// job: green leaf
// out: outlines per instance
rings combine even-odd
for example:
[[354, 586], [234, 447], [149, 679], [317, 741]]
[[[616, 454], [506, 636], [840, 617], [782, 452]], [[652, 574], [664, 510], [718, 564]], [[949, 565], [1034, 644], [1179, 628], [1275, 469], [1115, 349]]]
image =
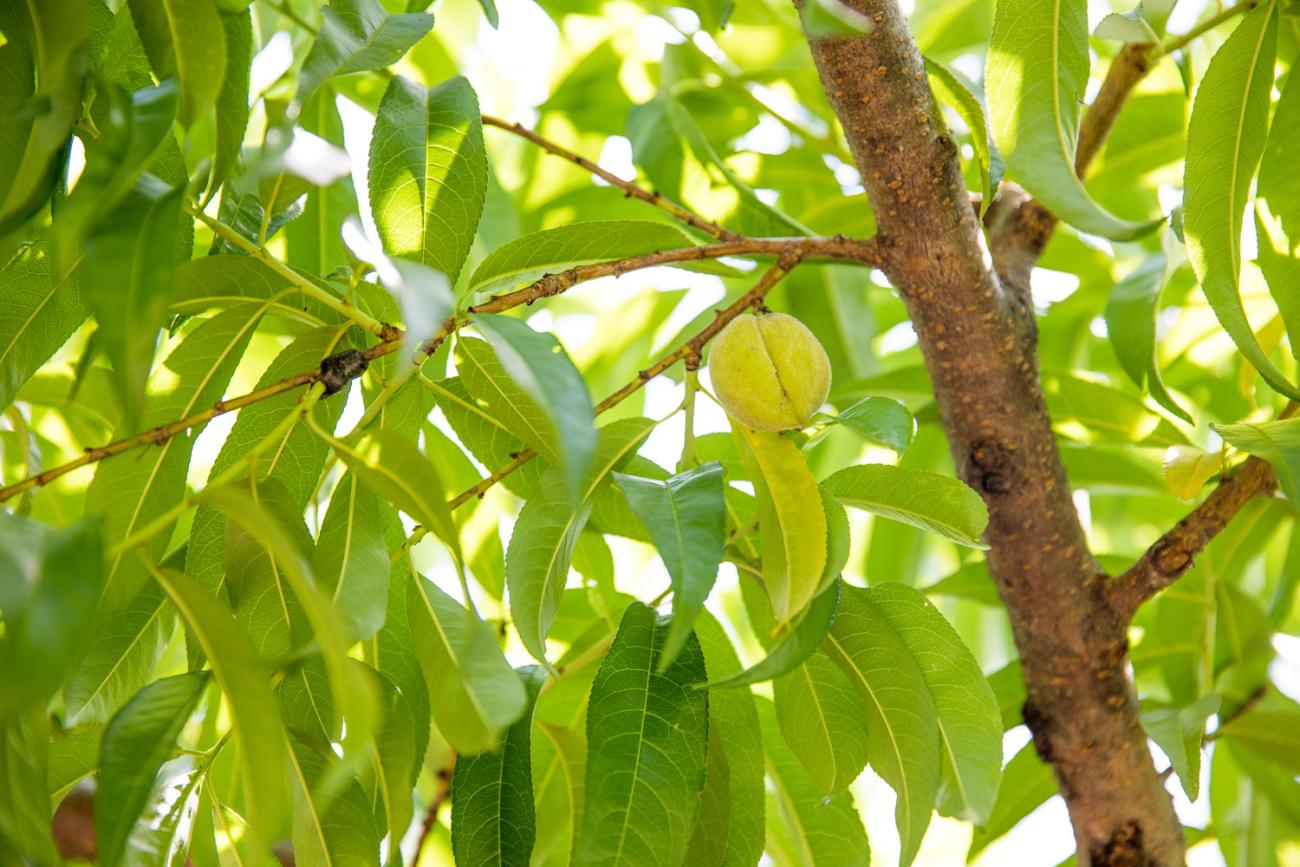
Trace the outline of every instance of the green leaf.
[[96, 725], [63, 732], [62, 736], [52, 737], [49, 744], [48, 763], [48, 782], [52, 804], [59, 804], [73, 787], [98, 768], [99, 749], [104, 730]]
[[1283, 419], [1266, 422], [1213, 425], [1213, 429], [1232, 446], [1268, 461], [1273, 465], [1282, 493], [1294, 504], [1300, 504], [1300, 419]]
[[538, 232], [513, 240], [491, 252], [474, 271], [467, 288], [467, 293], [485, 293], [509, 290], [534, 281], [547, 273], [556, 273], [578, 265], [628, 258], [666, 250], [693, 246], [691, 238], [675, 226], [644, 221], [584, 221]]
[[1145, 258], [1139, 266], [1113, 287], [1105, 311], [1108, 336], [1122, 367], [1139, 387], [1148, 389], [1152, 397], [1163, 407], [1189, 423], [1193, 419], [1169, 394], [1160, 376], [1156, 343], [1156, 322], [1160, 295], [1168, 279], [1168, 267], [1164, 255], [1152, 255]]
[[[390, 679], [366, 666], [362, 666], [380, 699], [381, 719], [371, 744], [370, 764], [360, 775], [360, 782], [370, 802], [374, 815], [386, 817], [390, 850], [399, 844], [411, 824], [414, 811], [412, 783], [420, 771], [422, 756], [416, 752], [423, 746], [423, 739], [418, 735], [415, 715], [404, 695]], [[390, 862], [396, 863], [396, 857], [390, 857]]]
[[597, 437], [593, 422], [594, 413], [583, 377], [555, 337], [550, 334], [536, 332], [520, 320], [505, 316], [476, 316], [473, 321], [476, 329], [489, 340], [499, 362], [512, 381], [545, 413], [562, 468], [572, 493], [577, 495], [597, 445]]
[[1142, 726], [1150, 738], [1164, 751], [1190, 800], [1196, 800], [1199, 794], [1202, 745], [1208, 718], [1219, 711], [1221, 700], [1217, 694], [1210, 693], [1186, 708], [1158, 707], [1144, 708], [1141, 715]]
[[1224, 725], [1220, 734], [1234, 744], [1247, 748], [1292, 775], [1300, 774], [1300, 716], [1295, 710], [1277, 710], [1260, 708], [1241, 715]]
[[819, 867], [862, 867], [870, 863], [870, 849], [863, 822], [849, 792], [842, 792], [828, 800], [811, 781], [780, 736], [773, 704], [765, 698], [757, 698], [757, 703], [762, 732], [767, 774], [771, 783], [767, 827], [767, 850], [777, 864], [786, 867], [815, 864]]
[[937, 713], [940, 747], [943, 760], [943, 779], [940, 795], [940, 812], [981, 825], [988, 820], [996, 798], [1002, 764], [1002, 725], [997, 700], [977, 662], [954, 628], [920, 592], [902, 583], [885, 582], [864, 591], [846, 590], [869, 601], [892, 629], [920, 669]]
[[809, 36], [819, 37], [838, 36], [852, 36], [873, 31], [874, 24], [869, 17], [858, 12], [839, 0], [812, 0], [800, 8], [800, 16], [803, 29]]
[[113, 106], [94, 146], [87, 153], [85, 166], [75, 187], [59, 210], [53, 225], [53, 244], [58, 274], [68, 273], [78, 260], [82, 237], [108, 214], [130, 193], [145, 172], [156, 163], [165, 145], [175, 143], [171, 135], [178, 105], [178, 92], [174, 81], [168, 80], [159, 86], [142, 88], [130, 94], [112, 84], [102, 96]]
[[261, 262], [249, 256], [234, 254], [213, 254], [182, 263], [175, 270], [175, 291], [171, 311], [184, 314], [203, 313], [212, 308], [223, 308], [249, 301], [262, 301], [277, 313], [314, 325], [343, 325], [340, 315], [290, 285], [286, 279]]
[[0, 678], [7, 686], [0, 694], [0, 719], [27, 706], [43, 704], [59, 688], [67, 674], [75, 668], [86, 650], [85, 637], [95, 622], [104, 577], [101, 528], [97, 521], [56, 529], [0, 511], [0, 573], [5, 576], [0, 585], [0, 611], [3, 615], [3, 630], [0, 634]]
[[126, 845], [125, 863], [151, 863], [175, 867], [185, 864], [194, 830], [194, 818], [200, 808], [201, 788], [208, 777], [211, 757], [196, 758], [189, 756], [181, 756], [162, 765], [148, 793], [141, 819], [132, 830]]
[[176, 607], [211, 665], [214, 677], [228, 704], [232, 728], [239, 747], [238, 753], [248, 815], [258, 818], [252, 829], [255, 836], [277, 827], [280, 820], [288, 815], [288, 789], [284, 774], [286, 736], [270, 686], [270, 673], [260, 662], [250, 640], [234, 620], [228, 609], [214, 598], [199, 584], [181, 572], [164, 568], [153, 573]]
[[988, 547], [978, 540], [988, 521], [987, 510], [981, 498], [968, 486], [953, 478], [932, 472], [888, 465], [867, 464], [844, 468], [825, 479], [821, 486], [847, 506], [858, 508], [935, 533], [960, 545], [982, 549]]
[[787, 437], [779, 433], [754, 431], [739, 425], [733, 425], [733, 433], [747, 465], [759, 502], [759, 520], [762, 548], [763, 578], [778, 625], [790, 622], [802, 612], [816, 595], [823, 579], [827, 559], [828, 531], [820, 491], [799, 448]]
[[838, 613], [825, 645], [827, 653], [836, 661], [860, 690], [867, 713], [861, 724], [867, 729], [870, 765], [898, 793], [895, 815], [901, 842], [900, 864], [906, 867], [914, 858], [929, 821], [940, 783], [939, 720], [923, 668], [891, 622], [885, 616], [873, 592], [845, 585]]
[[462, 864], [490, 864], [502, 867], [527, 867], [534, 845], [536, 826], [531, 764], [531, 735], [534, 703], [546, 673], [540, 667], [530, 666], [517, 671], [527, 693], [527, 703], [520, 719], [510, 727], [501, 745], [492, 751], [458, 759], [451, 785], [451, 818], [452, 846], [456, 862]]
[[350, 778], [333, 794], [320, 792], [321, 783], [329, 778], [331, 757], [321, 755], [293, 734], [289, 739], [289, 764], [294, 793], [293, 848], [295, 858], [303, 863], [329, 867], [379, 865], [380, 831], [375, 825], [368, 801], [359, 784]]
[[63, 863], [51, 838], [51, 812], [47, 781], [47, 765], [50, 723], [44, 708], [32, 706], [22, 713], [8, 717], [0, 717], [0, 855], [13, 864], [25, 864], [28, 860], [43, 867]]
[[208, 683], [207, 672], [195, 672], [158, 680], [146, 687], [121, 709], [105, 730], [101, 749], [99, 783], [96, 795], [95, 824], [100, 860], [111, 867], [121, 862], [130, 833], [146, 804], [161, 766], [172, 754], [178, 737]]
[[931, 57], [925, 57], [924, 61], [935, 97], [954, 108], [969, 131], [970, 140], [979, 169], [982, 189], [981, 213], [987, 211], [1000, 183], [1005, 166], [990, 132], [985, 110], [982, 89], [960, 72]]
[[0, 408], [8, 407], [20, 389], [70, 337], [87, 315], [78, 282], [74, 277], [55, 280], [50, 258], [40, 246], [25, 247], [0, 269]]
[[[413, 747], [413, 763], [407, 784], [414, 786], [420, 769], [423, 764], [432, 726], [432, 717], [428, 690], [416, 650], [415, 641], [407, 611], [408, 566], [406, 561], [400, 560], [391, 567], [387, 603], [387, 614], [383, 628], [367, 644], [367, 660], [388, 680], [397, 686], [413, 717], [414, 742]], [[396, 515], [392, 512], [392, 524], [396, 524]]]
[[381, 429], [361, 433], [344, 441], [334, 440], [333, 444], [343, 461], [362, 482], [417, 521], [444, 542], [459, 560], [460, 554], [459, 536], [448, 508], [443, 484], [435, 467], [409, 439], [394, 431]]
[[386, 614], [390, 566], [381, 526], [379, 502], [373, 493], [361, 483], [355, 473], [347, 473], [335, 488], [322, 523], [312, 561], [313, 574], [350, 626], [349, 634], [362, 641], [375, 634], [383, 624]]
[[617, 634], [592, 686], [587, 719], [588, 754], [584, 812], [574, 857], [574, 865], [677, 865], [684, 860], [699, 806], [699, 795], [705, 782], [708, 723], [707, 695], [688, 686], [706, 677], [704, 656], [697, 640], [691, 637], [674, 663], [662, 674], [655, 672], [657, 657], [666, 643], [669, 625], [643, 604], [633, 603], [625, 612]]
[[100, 325], [96, 336], [111, 361], [130, 418], [139, 415], [155, 349], [156, 337], [169, 301], [173, 283], [174, 261], [171, 251], [175, 248], [183, 190], [169, 187], [150, 174], [139, 179], [134, 189], [85, 237], [85, 255], [78, 273], [84, 299]]
[[633, 511], [646, 526], [669, 573], [673, 588], [673, 614], [668, 637], [658, 665], [661, 673], [667, 669], [683, 646], [711, 590], [723, 557], [726, 520], [722, 463], [711, 462], [660, 481], [615, 473], [616, 481]]
[[545, 642], [559, 607], [579, 535], [586, 523], [596, 496], [605, 486], [610, 473], [633, 455], [654, 428], [649, 419], [635, 418], [617, 421], [600, 430], [600, 447], [575, 504], [564, 476], [554, 469], [544, 475], [535, 492], [526, 502], [513, 528], [506, 556], [506, 575], [512, 619], [523, 644], [536, 659], [548, 667]]
[[581, 734], [570, 729], [539, 721], [535, 724], [539, 736], [532, 739], [532, 758], [537, 832], [531, 862], [538, 867], [567, 867], [581, 815], [585, 765], [585, 745]]
[[835, 416], [834, 421], [851, 430], [869, 442], [884, 446], [902, 454], [911, 443], [916, 424], [912, 415], [900, 402], [887, 398], [870, 396], [858, 401]]
[[[822, 644], [837, 611], [841, 592], [841, 583], [836, 581], [815, 598], [803, 615], [796, 623], [780, 631], [766, 657], [746, 670], [712, 681], [705, 686], [710, 689], [745, 686], [779, 677], [797, 668]], [[756, 624], [754, 628], [758, 631], [763, 628]]]
[[239, 158], [249, 116], [249, 97], [253, 40], [251, 15], [246, 6], [243, 10], [222, 16], [221, 21], [225, 36], [226, 74], [215, 104], [215, 121], [216, 133], [211, 174], [208, 181], [209, 197], [222, 186]]
[[1252, 180], [1265, 145], [1277, 31], [1275, 5], [1268, 4], [1249, 13], [1215, 55], [1198, 88], [1189, 125], [1184, 182], [1183, 221], [1188, 255], [1205, 295], [1223, 327], [1239, 349], [1273, 388], [1293, 399], [1300, 398], [1300, 392], [1269, 360], [1244, 312], [1240, 294], [1241, 234], [1244, 211]]
[[846, 790], [867, 765], [869, 750], [864, 700], [855, 683], [823, 653], [813, 653], [795, 669], [772, 682], [777, 719], [785, 742], [803, 767], [812, 782], [824, 797], [830, 797]]
[[328, 78], [353, 72], [385, 68], [395, 63], [433, 27], [433, 16], [425, 13], [388, 15], [378, 0], [334, 0], [322, 10], [322, 22], [315, 40], [303, 63], [299, 81], [298, 100], [304, 103], [315, 89]]
[[0, 236], [8, 235], [47, 203], [63, 167], [69, 134], [81, 108], [90, 37], [90, 18], [83, 0], [50, 0], [39, 5], [11, 3], [0, 9], [0, 30], [6, 37], [0, 48], [0, 73], [7, 85], [0, 90], [0, 115], [7, 119], [0, 127]]
[[[147, 681], [155, 658], [119, 669], [107, 661], [128, 655], [144, 633], [158, 627], [149, 623], [153, 612], [134, 606], [138, 595], [149, 579], [149, 571], [135, 551], [123, 551], [107, 559], [100, 622], [90, 638], [86, 661], [65, 687], [66, 710], [70, 723], [107, 722], [114, 712]], [[121, 541], [142, 529], [183, 499], [191, 452], [200, 427], [186, 436], [176, 436], [147, 451], [122, 454], [102, 460], [86, 494], [86, 512], [103, 515], [104, 537]], [[156, 377], [175, 386], [153, 397], [140, 425], [145, 429], [184, 417], [219, 400], [265, 308], [257, 304], [242, 304], [200, 323], [167, 358]], [[148, 560], [157, 561], [166, 550], [168, 533], [161, 532], [140, 547]], [[133, 622], [140, 630], [122, 630], [113, 620], [129, 606], [139, 618]], [[127, 425], [114, 436], [126, 436], [135, 430]], [[95, 659], [107, 664], [90, 666]]]
[[[462, 375], [432, 384], [436, 401], [458, 438], [481, 464], [494, 469], [503, 466], [528, 445], [512, 431], [528, 426], [519, 410], [534, 412], [538, 410], [503, 372], [487, 343], [462, 339], [457, 346], [457, 364]], [[547, 468], [548, 459], [527, 462], [518, 470], [505, 477], [502, 483], [513, 493], [526, 500], [535, 488], [537, 480]], [[495, 394], [496, 402], [489, 411], [489, 402], [472, 397], [464, 383], [464, 379], [473, 379], [480, 394]], [[549, 444], [538, 453], [545, 455], [554, 451]], [[512, 427], [507, 427], [502, 421], [508, 421]]]
[[1038, 0], [997, 0], [984, 81], [994, 142], [1004, 157], [1009, 175], [1064, 221], [1085, 232], [1118, 240], [1132, 239], [1154, 228], [1157, 223], [1124, 221], [1107, 212], [1088, 195], [1074, 168], [1079, 126], [1079, 106], [1083, 103], [1089, 75], [1087, 4], [1082, 0], [1043, 3]]
[[1007, 764], [1003, 772], [1002, 781], [994, 807], [988, 821], [974, 832], [967, 854], [967, 863], [971, 862], [989, 844], [1007, 833], [1038, 807], [1059, 791], [1051, 768], [1040, 760], [1032, 742], [1025, 745]]
[[369, 168], [370, 207], [386, 250], [392, 255], [409, 258], [443, 272], [454, 285], [467, 257], [483, 210], [487, 185], [487, 161], [477, 97], [467, 81], [458, 76], [429, 91], [398, 76], [389, 83], [379, 107], [371, 145]]
[[1288, 75], [1275, 109], [1272, 123], [1260, 163], [1257, 196], [1267, 202], [1272, 215], [1280, 221], [1283, 229], [1290, 238], [1300, 240], [1300, 184], [1292, 168], [1300, 141], [1300, 76]]
[[1061, 433], [1084, 442], [1097, 441], [1128, 445], [1139, 440], [1149, 445], [1167, 446], [1187, 444], [1186, 436], [1157, 412], [1148, 407], [1140, 398], [1112, 386], [1076, 375], [1049, 371], [1043, 374], [1043, 388], [1054, 424]]
[[[761, 731], [753, 696], [750, 692], [737, 690], [709, 696], [709, 756], [700, 810], [684, 864], [688, 867], [728, 867], [755, 864], [761, 855], [764, 841], [764, 775]], [[695, 632], [704, 652], [706, 668], [712, 677], [728, 677], [740, 672], [741, 664], [722, 626], [707, 612], [697, 619]]]
[[178, 78], [181, 89], [179, 120], [186, 129], [209, 114], [218, 99], [226, 74], [226, 41], [221, 18], [212, 0], [129, 0], [130, 10], [149, 61], [159, 80], [174, 76]]
[[461, 755], [470, 755], [494, 749], [505, 729], [518, 720], [526, 705], [525, 691], [497, 645], [491, 628], [432, 583], [410, 571], [407, 604], [416, 653], [424, 673], [436, 724], [446, 741]]

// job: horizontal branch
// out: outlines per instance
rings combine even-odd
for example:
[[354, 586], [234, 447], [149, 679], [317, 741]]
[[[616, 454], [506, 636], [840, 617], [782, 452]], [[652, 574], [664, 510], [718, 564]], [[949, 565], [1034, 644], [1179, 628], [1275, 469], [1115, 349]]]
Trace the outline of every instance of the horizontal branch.
[[773, 256], [793, 256], [802, 261], [848, 261], [877, 268], [883, 261], [874, 239], [861, 240], [837, 236], [829, 238], [746, 238], [709, 245], [675, 248], [614, 261], [579, 266], [544, 276], [527, 287], [497, 296], [468, 309], [472, 313], [495, 313], [559, 294], [579, 283], [608, 276], [617, 277], [629, 272], [652, 267], [728, 257]]
[[1250, 500], [1258, 496], [1271, 496], [1277, 489], [1276, 475], [1268, 462], [1252, 456], [1225, 477], [1205, 500], [1151, 546], [1133, 566], [1105, 586], [1112, 606], [1127, 621], [1143, 603], [1176, 581], [1192, 567], [1195, 558], [1228, 524]]
[[678, 220], [720, 240], [732, 241], [742, 239], [741, 235], [696, 214], [691, 210], [668, 199], [656, 191], [648, 191], [635, 184], [612, 173], [586, 158], [564, 147], [541, 136], [518, 123], [513, 123], [488, 115], [482, 115], [483, 124], [510, 132], [527, 140], [551, 154], [567, 160], [616, 187], [622, 189], [627, 196], [641, 200], [668, 213]]

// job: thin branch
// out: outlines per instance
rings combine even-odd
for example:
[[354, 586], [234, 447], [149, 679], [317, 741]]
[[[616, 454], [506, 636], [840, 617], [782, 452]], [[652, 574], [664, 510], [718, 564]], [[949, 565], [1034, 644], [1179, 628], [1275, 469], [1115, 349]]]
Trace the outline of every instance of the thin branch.
[[378, 321], [345, 299], [339, 298], [267, 252], [265, 248], [249, 240], [226, 224], [208, 215], [200, 208], [186, 204], [185, 211], [202, 222], [224, 240], [238, 247], [283, 277], [307, 295], [354, 322], [364, 330], [386, 340], [397, 337], [401, 332], [393, 326]]
[[1255, 457], [1251, 457], [1225, 477], [1209, 496], [1147, 550], [1133, 566], [1106, 585], [1111, 604], [1124, 617], [1131, 617], [1140, 605], [1176, 581], [1192, 567], [1195, 558], [1249, 501], [1258, 496], [1269, 496], [1277, 490], [1276, 477], [1270, 463]]
[[874, 239], [860, 240], [838, 236], [829, 238], [743, 238], [711, 245], [675, 248], [620, 260], [585, 265], [546, 275], [527, 287], [501, 295], [469, 308], [470, 313], [494, 313], [562, 293], [578, 283], [607, 276], [619, 276], [632, 271], [670, 264], [738, 256], [795, 256], [801, 261], [823, 260], [855, 262], [877, 268], [884, 261]]
[[732, 241], [741, 239], [741, 235], [703, 218], [684, 206], [675, 203], [658, 193], [649, 191], [606, 170], [595, 163], [568, 149], [539, 135], [520, 124], [513, 123], [488, 115], [483, 115], [482, 120], [485, 125], [500, 128], [526, 139], [549, 153], [563, 158], [624, 191], [625, 195], [638, 199], [663, 210], [678, 220], [718, 239]]
[[1245, 0], [1218, 13], [1195, 27], [1186, 33], [1173, 38], [1159, 47], [1153, 54], [1154, 59], [1181, 49], [1191, 42], [1228, 20], [1238, 15], [1252, 11], [1260, 5], [1261, 0]]

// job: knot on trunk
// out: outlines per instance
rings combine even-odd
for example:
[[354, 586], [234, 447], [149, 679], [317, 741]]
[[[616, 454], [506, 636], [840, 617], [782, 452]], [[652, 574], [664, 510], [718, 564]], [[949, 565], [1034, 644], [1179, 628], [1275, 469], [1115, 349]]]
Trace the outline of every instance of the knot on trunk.
[[1088, 854], [1091, 867], [1155, 867], [1157, 861], [1145, 850], [1142, 826], [1135, 820], [1128, 820], [1118, 827], [1105, 842], [1091, 847]]
[[989, 437], [985, 437], [975, 441], [969, 452], [969, 480], [976, 489], [990, 496], [998, 496], [1008, 493], [1014, 488], [1017, 474], [1011, 450]]

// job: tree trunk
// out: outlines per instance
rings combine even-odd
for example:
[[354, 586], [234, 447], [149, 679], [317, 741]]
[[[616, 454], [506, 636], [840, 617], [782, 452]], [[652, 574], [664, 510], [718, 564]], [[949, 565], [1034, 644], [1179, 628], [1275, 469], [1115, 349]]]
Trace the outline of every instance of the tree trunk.
[[873, 32], [858, 36], [810, 37], [810, 47], [826, 91], [840, 120], [875, 210], [884, 271], [903, 297], [917, 334], [959, 475], [984, 496], [990, 516], [987, 534], [989, 567], [1010, 618], [1028, 689], [1024, 715], [1040, 756], [1054, 768], [1077, 838], [1080, 865], [1173, 865], [1185, 862], [1182, 830], [1149, 753], [1127, 667], [1126, 615], [1109, 604], [1104, 577], [1090, 552], [1075, 509], [1042, 394], [1036, 357], [1036, 329], [1023, 261], [994, 269], [963, 180], [957, 153], [932, 100], [923, 62], [895, 0], [847, 0], [849, 6], [875, 22]]

